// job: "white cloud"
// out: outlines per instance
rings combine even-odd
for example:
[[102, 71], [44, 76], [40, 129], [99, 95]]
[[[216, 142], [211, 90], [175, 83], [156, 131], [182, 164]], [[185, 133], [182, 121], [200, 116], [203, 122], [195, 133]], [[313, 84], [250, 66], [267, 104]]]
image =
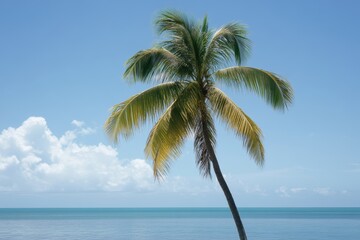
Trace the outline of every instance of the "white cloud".
[[307, 188], [301, 187], [294, 187], [296, 188], [292, 188], [289, 190], [293, 193], [297, 193], [302, 192], [307, 190]]
[[96, 131], [93, 129], [88, 127], [84, 127], [85, 123], [82, 121], [74, 120], [70, 123], [76, 127], [77, 127], [77, 129], [70, 132], [76, 132], [78, 134], [82, 135], [86, 135], [94, 133]]
[[280, 186], [279, 188], [274, 191], [279, 194], [280, 194], [281, 197], [290, 197], [290, 196], [288, 188], [284, 186]]
[[346, 194], [349, 192], [346, 190], [335, 190], [328, 187], [316, 187], [311, 189], [303, 187], [290, 188], [284, 187], [286, 186], [282, 186], [276, 190], [277, 193], [281, 193], [279, 194], [286, 197], [290, 197], [292, 193], [293, 194], [297, 194], [300, 193], [305, 192], [309, 193], [310, 192], [321, 195], [325, 196], [337, 194]]
[[275, 193], [277, 193], [282, 197], [290, 197], [296, 194], [307, 191], [308, 189], [304, 187], [297, 187], [289, 188], [285, 186], [281, 186], [275, 190]]
[[254, 194], [263, 195], [261, 196], [266, 196], [268, 195], [266, 191], [258, 184], [252, 185], [249, 184], [244, 182], [243, 180], [239, 180], [238, 183], [240, 185], [241, 189], [247, 193]]
[[346, 190], [335, 190], [328, 187], [318, 187], [310, 188], [300, 187], [296, 187], [290, 188], [285, 186], [281, 186], [275, 190], [275, 193], [279, 194], [282, 197], [293, 197], [297, 194], [301, 194], [300, 193], [309, 195], [309, 193], [326, 196], [338, 194], [346, 194], [349, 192]]
[[77, 143], [76, 139], [78, 135], [89, 134], [93, 130], [89, 128], [84, 128], [85, 123], [75, 120], [71, 123], [79, 128], [72, 131], [68, 131], [63, 135], [59, 137], [55, 136], [48, 127], [44, 118], [40, 117], [29, 117], [20, 127], [16, 128], [9, 127], [0, 133], [0, 190], [13, 191], [105, 191], [150, 190], [154, 185], [151, 166], [144, 160], [138, 159], [126, 162], [122, 162], [118, 159], [116, 149], [110, 146], [100, 143], [96, 145], [85, 145]]
[[327, 196], [334, 193], [334, 192], [329, 189], [331, 188], [325, 187], [317, 187], [319, 188], [314, 188], [313, 191], [314, 192], [321, 195]]
[[71, 122], [74, 126], [78, 127], [82, 127], [84, 124], [84, 122], [76, 120], [74, 120]]

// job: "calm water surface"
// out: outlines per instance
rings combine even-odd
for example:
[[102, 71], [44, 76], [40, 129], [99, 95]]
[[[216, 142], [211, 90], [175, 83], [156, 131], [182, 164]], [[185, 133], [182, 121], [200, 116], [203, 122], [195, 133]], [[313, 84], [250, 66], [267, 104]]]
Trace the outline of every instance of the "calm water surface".
[[[62, 239], [71, 240], [101, 240], [105, 239], [154, 240], [167, 239], [174, 240], [197, 239], [204, 240], [227, 239], [237, 239], [237, 233], [230, 212], [225, 208], [170, 208], [162, 209], [151, 208], [147, 209], [0, 209], [0, 240], [28, 240], [51, 239], [58, 240]], [[360, 208], [247, 208], [240, 211], [248, 236], [249, 240], [326, 240], [333, 239], [360, 240]]]

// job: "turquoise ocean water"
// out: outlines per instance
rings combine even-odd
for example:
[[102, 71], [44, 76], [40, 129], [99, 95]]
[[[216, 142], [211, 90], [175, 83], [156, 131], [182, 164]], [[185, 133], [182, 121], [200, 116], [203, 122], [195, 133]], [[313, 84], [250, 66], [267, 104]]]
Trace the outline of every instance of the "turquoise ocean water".
[[[112, 209], [108, 208], [104, 209], [75, 209], [0, 209], [0, 240], [37, 240], [46, 239], [87, 240], [125, 239], [134, 240], [159, 240], [163, 239], [176, 240], [184, 240], [188, 239], [207, 240], [237, 239], [237, 233], [230, 213], [227, 208], [148, 208], [132, 209], [120, 208]], [[333, 239], [360, 240], [360, 208], [246, 208], [239, 209], [248, 235], [249, 240], [326, 240]]]

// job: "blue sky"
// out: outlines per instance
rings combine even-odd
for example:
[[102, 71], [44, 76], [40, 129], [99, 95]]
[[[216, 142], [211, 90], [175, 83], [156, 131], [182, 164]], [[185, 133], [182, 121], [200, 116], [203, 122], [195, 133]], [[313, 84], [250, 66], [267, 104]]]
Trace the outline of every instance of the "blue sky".
[[241, 141], [219, 123], [216, 153], [238, 206], [360, 206], [360, 161], [358, 152], [360, 112], [359, 78], [357, 74], [360, 36], [358, 29], [360, 18], [357, 11], [360, 7], [358, 1], [209, 1], [205, 4], [194, 1], [35, 1], [0, 1], [0, 207], [101, 207], [226, 206], [226, 201], [215, 180], [202, 179], [196, 168], [191, 140], [184, 147], [182, 156], [172, 164], [172, 168], [165, 181], [159, 184], [151, 177], [151, 161], [145, 158], [143, 150], [150, 125], [145, 126], [128, 141], [115, 145], [108, 140], [103, 131], [102, 126], [108, 115], [111, 106], [150, 86], [130, 84], [122, 79], [125, 61], [138, 51], [152, 46], [157, 40], [153, 25], [154, 18], [161, 10], [176, 9], [200, 20], [207, 14], [212, 29], [233, 21], [247, 25], [253, 53], [245, 65], [266, 69], [279, 74], [290, 81], [295, 91], [295, 103], [284, 113], [275, 111], [259, 98], [249, 93], [223, 88], [258, 124], [263, 130], [266, 153], [266, 163], [261, 169], [251, 160], [242, 147]]

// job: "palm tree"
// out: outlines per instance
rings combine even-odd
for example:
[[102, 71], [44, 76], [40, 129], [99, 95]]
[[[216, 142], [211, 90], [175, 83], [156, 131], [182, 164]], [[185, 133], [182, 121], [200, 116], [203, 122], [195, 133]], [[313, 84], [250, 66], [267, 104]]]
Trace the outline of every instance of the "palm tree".
[[[246, 36], [246, 29], [238, 23], [230, 23], [216, 30], [209, 30], [207, 16], [199, 23], [176, 11], [164, 11], [156, 19], [155, 24], [162, 41], [150, 49], [139, 51], [127, 61], [124, 77], [134, 82], [156, 82], [156, 86], [133, 96], [121, 103], [114, 106], [110, 115], [105, 124], [106, 131], [113, 141], [117, 142], [119, 136], [127, 138], [144, 122], [157, 120], [148, 137], [145, 149], [146, 156], [153, 159], [153, 169], [155, 178], [161, 178], [169, 169], [171, 161], [180, 155], [182, 145], [189, 135], [194, 134], [194, 147], [196, 154], [196, 162], [201, 172], [204, 177], [211, 177], [211, 166], [225, 195], [235, 222], [241, 240], [247, 239], [246, 234], [233, 198], [222, 174], [215, 152], [215, 138], [216, 134], [213, 117], [218, 117], [243, 140], [244, 145], [248, 152], [258, 165], [262, 165], [264, 161], [264, 151], [261, 131], [254, 121], [241, 110], [224, 92], [217, 88], [216, 83], [221, 83], [240, 89], [244, 88], [254, 92], [264, 98], [273, 108], [284, 110], [292, 100], [292, 89], [288, 82], [271, 72], [256, 68], [241, 66], [250, 51], [250, 43]], [[225, 67], [230, 63], [236, 63], [234, 67]]]

